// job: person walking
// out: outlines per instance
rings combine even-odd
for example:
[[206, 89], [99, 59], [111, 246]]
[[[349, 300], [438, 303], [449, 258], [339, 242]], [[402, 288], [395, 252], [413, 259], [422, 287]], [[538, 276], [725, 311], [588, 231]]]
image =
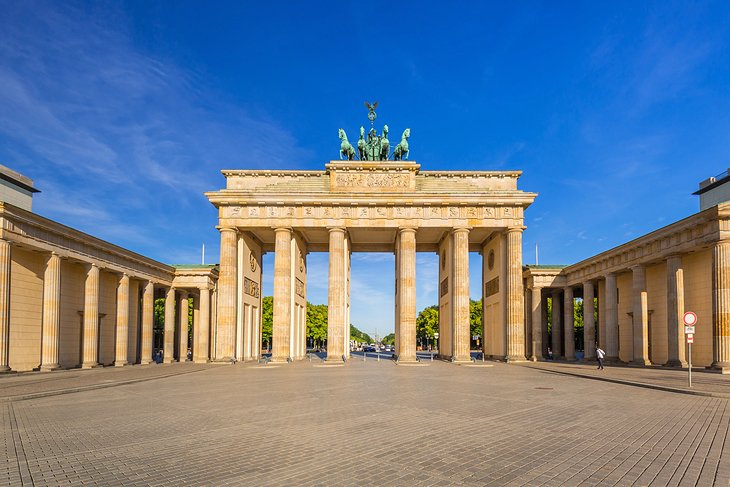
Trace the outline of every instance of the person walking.
[[601, 349], [601, 348], [597, 346], [596, 350], [596, 354], [598, 365], [597, 369], [602, 370], [604, 369], [603, 362], [603, 360], [605, 356], [605, 351]]

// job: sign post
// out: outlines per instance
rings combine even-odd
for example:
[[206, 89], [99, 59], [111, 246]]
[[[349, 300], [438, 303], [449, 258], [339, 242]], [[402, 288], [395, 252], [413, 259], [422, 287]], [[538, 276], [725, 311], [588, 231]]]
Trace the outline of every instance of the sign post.
[[683, 321], [685, 326], [685, 330], [686, 338], [688, 346], [688, 385], [690, 389], [692, 386], [692, 376], [691, 378], [692, 360], [691, 350], [692, 348], [693, 338], [695, 331], [695, 326], [697, 322], [697, 317], [695, 313], [690, 311], [684, 312]]

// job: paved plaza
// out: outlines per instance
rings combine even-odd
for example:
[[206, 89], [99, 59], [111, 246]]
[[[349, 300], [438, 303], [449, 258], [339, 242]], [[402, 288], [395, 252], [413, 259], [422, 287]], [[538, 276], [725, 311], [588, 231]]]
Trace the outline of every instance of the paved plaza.
[[730, 411], [725, 393], [730, 387], [727, 376], [697, 373], [701, 396], [632, 386], [620, 382], [658, 382], [678, 390], [682, 388], [682, 372], [608, 367], [602, 377], [618, 381], [589, 380], [599, 375], [589, 366], [563, 364], [511, 365], [494, 362], [465, 367], [437, 361], [419, 366], [397, 366], [388, 361], [351, 361], [343, 366], [326, 366], [316, 359], [289, 365], [207, 365], [177, 364], [67, 371], [0, 377], [4, 463], [0, 464], [0, 485], [382, 485], [405, 486], [469, 485], [730, 485]]

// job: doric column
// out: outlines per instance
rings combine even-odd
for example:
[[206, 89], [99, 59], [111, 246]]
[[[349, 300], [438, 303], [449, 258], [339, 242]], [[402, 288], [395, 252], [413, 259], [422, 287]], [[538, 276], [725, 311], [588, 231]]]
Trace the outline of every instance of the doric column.
[[667, 329], [668, 359], [666, 363], [667, 366], [686, 366], [683, 326], [684, 302], [684, 285], [683, 278], [682, 259], [680, 255], [672, 255], [667, 260]]
[[200, 287], [199, 323], [195, 327], [195, 332], [194, 337], [196, 341], [193, 346], [193, 350], [196, 363], [206, 363], [209, 359], [209, 344], [210, 322], [210, 290], [206, 287]]
[[561, 293], [559, 289], [553, 289], [552, 294], [552, 310], [551, 337], [552, 353], [554, 358], [558, 358], [563, 355], [562, 336], [562, 325], [560, 309]]
[[[275, 228], [275, 251], [274, 274], [273, 311], [272, 350], [272, 362], [287, 362], [291, 356], [289, 348], [290, 342], [292, 287], [291, 251], [292, 241], [292, 229], [287, 227]], [[332, 259], [332, 253], [330, 249], [330, 267]], [[333, 313], [330, 308], [329, 314]]]
[[564, 334], [565, 338], [564, 342], [565, 350], [564, 355], [566, 360], [575, 360], [575, 347], [574, 314], [574, 295], [572, 287], [565, 287], [563, 293], [564, 298], [563, 311]]
[[713, 348], [713, 360], [711, 368], [719, 370], [723, 373], [730, 373], [730, 242], [723, 241], [715, 244], [713, 248]]
[[60, 317], [60, 273], [61, 261], [59, 256], [54, 251], [50, 256], [46, 264], [46, 268], [44, 273], [43, 294], [42, 350], [40, 371], [49, 371], [59, 368]]
[[633, 358], [632, 363], [638, 365], [650, 365], [648, 353], [648, 298], [646, 288], [646, 278], [645, 267], [641, 265], [632, 266], [633, 286], [632, 291], [633, 327]]
[[189, 308], [188, 293], [181, 290], [180, 295], [178, 316], [179, 326], [179, 362], [185, 362], [187, 359], [188, 342], [189, 336], [188, 332], [189, 324]]
[[524, 286], [524, 292], [523, 300], [524, 304], [524, 325], [525, 335], [525, 355], [531, 360], [534, 355], [533, 340], [532, 309], [532, 289], [528, 286]]
[[154, 311], [154, 283], [148, 280], [145, 285], [143, 294], [142, 311], [141, 350], [141, 357], [140, 362], [142, 365], [149, 364], [153, 361], [152, 355], [153, 349], [153, 333]]
[[541, 326], [542, 348], [542, 356], [547, 358], [548, 354], [548, 348], [552, 346], [549, 340], [548, 331], [548, 297], [547, 292], [542, 293], [541, 306]]
[[456, 362], [466, 362], [471, 360], [470, 351], [470, 342], [471, 338], [470, 327], [469, 267], [469, 228], [454, 228], [453, 233], [453, 292], [452, 296], [453, 308], [453, 334], [452, 338], [453, 350], [452, 360]]
[[175, 288], [170, 287], [167, 292], [165, 300], [164, 327], [163, 363], [172, 363], [174, 360], [174, 345], [175, 323], [175, 316], [176, 292]]
[[11, 248], [10, 242], [5, 240], [0, 240], [0, 373], [7, 372], [11, 370], [9, 366], [9, 356], [10, 334], [9, 319], [10, 297]]
[[617, 289], [616, 275], [612, 272], [605, 275], [605, 308], [606, 344], [598, 344], [606, 351], [606, 359], [613, 362], [618, 361], [618, 347], [619, 343], [618, 324]]
[[84, 311], [83, 321], [84, 325], [83, 334], [83, 357], [82, 368], [92, 368], [98, 366], [98, 344], [99, 322], [99, 277], [100, 271], [98, 266], [91, 264], [87, 273], [85, 282]]
[[220, 228], [221, 238], [220, 263], [218, 286], [217, 307], [217, 328], [215, 348], [215, 361], [232, 361], [235, 355], [235, 335], [237, 315], [237, 248], [238, 240], [236, 228]]
[[125, 273], [120, 278], [117, 289], [116, 335], [115, 354], [115, 366], [125, 366], [128, 362], [129, 313], [130, 277]]
[[533, 285], [531, 292], [531, 305], [532, 327], [532, 353], [530, 358], [534, 361], [543, 359], [543, 327], [542, 320], [543, 316], [542, 303], [542, 288]]
[[398, 257], [397, 261], [399, 265], [398, 272], [399, 292], [398, 296], [399, 330], [399, 341], [398, 362], [416, 362], [416, 356], [416, 241], [416, 230], [412, 228], [401, 228], [399, 232]]
[[522, 237], [523, 227], [512, 227], [507, 230], [507, 310], [507, 361], [525, 361], [524, 311], [522, 265]]
[[594, 304], [595, 288], [593, 281], [587, 281], [583, 283], [583, 297], [584, 337], [584, 359], [595, 359], [595, 352], [596, 348], [595, 337], [595, 318], [594, 314], [595, 308]]
[[329, 266], [328, 289], [328, 325], [327, 354], [326, 361], [331, 362], [341, 362], [344, 351], [343, 342], [345, 334], [346, 300], [346, 288], [344, 264], [345, 230], [341, 228], [329, 228]]

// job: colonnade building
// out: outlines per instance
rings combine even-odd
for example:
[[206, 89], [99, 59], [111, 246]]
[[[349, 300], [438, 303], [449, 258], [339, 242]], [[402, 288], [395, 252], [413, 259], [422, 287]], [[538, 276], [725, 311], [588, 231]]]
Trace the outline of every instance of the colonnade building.
[[[692, 363], [730, 374], [730, 202], [713, 190], [724, 191], [730, 176], [704, 185], [703, 211], [571, 266], [522, 266], [523, 213], [537, 195], [517, 188], [520, 171], [422, 171], [414, 161], [331, 161], [323, 171], [271, 171], [225, 170], [226, 187], [205, 195], [217, 207], [220, 236], [220, 266], [167, 265], [37, 215], [32, 211], [33, 181], [0, 165], [0, 372], [152, 363], [156, 349], [164, 349], [164, 362], [192, 360], [196, 362], [256, 361], [261, 357], [262, 255], [274, 252], [273, 362], [287, 362], [306, 357], [307, 255], [312, 252], [329, 252], [327, 361], [340, 363], [349, 355], [350, 254], [356, 251], [395, 253], [395, 318], [396, 356], [399, 363], [416, 361], [416, 252], [430, 252], [438, 254], [439, 356], [458, 363], [470, 360], [469, 281], [480, 279], [483, 308], [483, 351], [486, 357], [507, 361], [542, 360], [548, 357], [576, 359], [573, 300], [583, 299], [585, 358], [591, 360], [599, 344], [611, 360], [643, 366], [651, 364], [686, 366], [686, 345], [680, 318], [687, 309], [698, 315]], [[164, 298], [164, 326], [154, 330], [154, 299]], [[469, 269], [469, 251], [482, 253], [482, 269]], [[188, 308], [193, 301], [193, 330], [188, 334]]]

